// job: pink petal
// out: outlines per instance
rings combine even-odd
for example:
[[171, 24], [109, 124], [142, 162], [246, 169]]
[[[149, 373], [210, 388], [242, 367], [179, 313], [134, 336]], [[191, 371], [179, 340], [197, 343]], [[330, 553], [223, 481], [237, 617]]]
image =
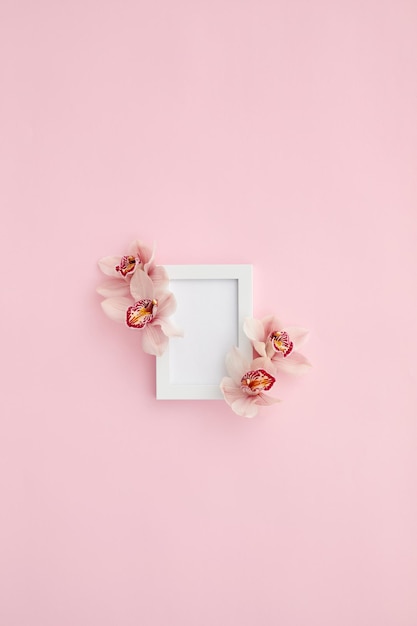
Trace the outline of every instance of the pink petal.
[[144, 268], [145, 272], [149, 274], [149, 270], [154, 266], [154, 260], [156, 248], [156, 246], [155, 241], [153, 244], [152, 251], [149, 257], [148, 256], [148, 252], [149, 248], [148, 247], [146, 251], [144, 257], [146, 259], [144, 263]]
[[157, 356], [161, 356], [166, 349], [168, 345], [169, 340], [167, 336], [163, 333], [162, 329], [158, 326], [147, 324], [142, 331], [143, 335], [142, 344], [143, 351], [149, 354]]
[[283, 329], [287, 332], [290, 338], [294, 345], [294, 350], [298, 350], [306, 341], [310, 332], [306, 329], [301, 327], [291, 326], [287, 326]]
[[129, 284], [123, 280], [115, 279], [110, 279], [103, 283], [95, 290], [101, 295], [108, 298], [120, 296], [129, 296]]
[[155, 325], [160, 326], [163, 332], [166, 336], [171, 337], [175, 336], [180, 337], [184, 336], [184, 332], [176, 327], [171, 321], [166, 318], [162, 318], [156, 317], [151, 324]]
[[130, 284], [130, 291], [133, 297], [136, 301], [143, 299], [147, 299], [154, 300], [154, 289], [152, 281], [149, 277], [143, 270], [137, 269], [134, 273], [131, 279]]
[[243, 374], [249, 371], [250, 367], [248, 362], [241, 352], [234, 346], [231, 351], [227, 353], [225, 361], [228, 374], [233, 379], [235, 383], [240, 384]]
[[126, 323], [126, 314], [128, 307], [132, 305], [131, 299], [124, 297], [116, 297], [114, 298], [109, 298], [102, 301], [101, 304], [103, 310], [108, 317], [114, 321], [121, 323]]
[[267, 357], [266, 346], [264, 342], [257, 341], [253, 341], [252, 343], [253, 347], [258, 354], [263, 357]]
[[162, 317], [168, 317], [174, 313], [177, 307], [176, 298], [172, 292], [165, 292], [159, 296], [158, 303], [157, 318]]
[[283, 358], [280, 354], [275, 356], [277, 357], [272, 359], [275, 370], [278, 370], [292, 374], [304, 374], [312, 367], [308, 360], [303, 355], [298, 352], [293, 352], [287, 357]]
[[229, 406], [232, 406], [233, 402], [243, 397], [243, 393], [240, 387], [234, 382], [232, 378], [224, 377], [220, 384], [220, 388], [224, 396], [225, 400]]
[[231, 407], [234, 412], [239, 415], [245, 417], [251, 418], [255, 416], [258, 412], [258, 407], [256, 403], [256, 396], [249, 396], [245, 395], [245, 397], [236, 400], [232, 403]]
[[271, 332], [275, 331], [276, 330], [282, 330], [282, 324], [280, 320], [275, 316], [273, 314], [262, 319], [262, 322], [264, 326], [265, 335], [264, 338], [265, 342], [267, 340]]
[[119, 265], [121, 258], [120, 256], [107, 256], [109, 257], [104, 257], [98, 261], [99, 267], [103, 273], [109, 276], [115, 277], [119, 278], [123, 280], [123, 278], [120, 273], [115, 270], [116, 266]]
[[279, 403], [281, 399], [275, 398], [266, 393], [262, 392], [257, 396], [257, 401], [256, 403], [260, 406], [269, 406], [273, 404], [278, 403]]
[[274, 369], [274, 365], [270, 359], [266, 357], [256, 357], [252, 362], [250, 366], [250, 369], [254, 370], [259, 369], [264, 369], [268, 372], [272, 372]]
[[258, 342], [265, 342], [265, 334], [264, 327], [261, 321], [257, 319], [251, 318], [246, 318], [244, 322], [243, 329], [246, 335], [250, 340]]
[[154, 256], [154, 249], [153, 251], [139, 240], [136, 240], [130, 244], [128, 248], [128, 254], [139, 257], [140, 261], [145, 269], [145, 265], [149, 265], [152, 261]]
[[268, 359], [272, 359], [275, 354], [276, 356], [276, 352], [274, 349], [271, 341], [268, 341], [265, 346], [265, 355]]
[[156, 293], [161, 290], [167, 290], [169, 283], [169, 278], [167, 272], [163, 266], [151, 266], [149, 269], [148, 274], [154, 284]]

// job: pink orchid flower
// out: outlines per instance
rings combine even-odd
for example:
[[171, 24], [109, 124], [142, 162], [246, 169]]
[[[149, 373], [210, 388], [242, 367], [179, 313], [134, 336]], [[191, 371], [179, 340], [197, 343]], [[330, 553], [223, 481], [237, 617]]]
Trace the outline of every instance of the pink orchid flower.
[[97, 291], [106, 298], [129, 295], [129, 284], [133, 275], [136, 271], [141, 270], [147, 274], [158, 288], [167, 289], [169, 279], [166, 270], [161, 266], [157, 266], [154, 262], [154, 251], [137, 239], [128, 247], [126, 256], [110, 256], [100, 259], [98, 263], [101, 270], [109, 279], [97, 288]]
[[269, 396], [269, 391], [275, 383], [275, 377], [270, 373], [271, 367], [271, 361], [266, 358], [257, 358], [250, 363], [235, 346], [226, 356], [226, 367], [229, 377], [224, 377], [221, 382], [220, 387], [227, 403], [236, 414], [249, 418], [253, 417], [257, 414], [259, 406], [267, 406], [279, 402], [279, 399]]
[[275, 316], [271, 315], [260, 320], [257, 319], [247, 318], [244, 323], [244, 332], [251, 341], [254, 349], [261, 357], [265, 357], [271, 360], [275, 370], [279, 370], [294, 374], [303, 374], [312, 366], [308, 361], [298, 350], [306, 340], [309, 332], [304, 328], [288, 326], [284, 326]]
[[163, 289], [156, 285], [144, 271], [135, 271], [128, 286], [130, 290], [130, 297], [122, 296], [107, 298], [101, 303], [104, 311], [109, 318], [115, 321], [124, 323], [129, 327], [138, 331], [142, 334], [142, 347], [145, 352], [157, 356], [161, 356], [168, 345], [169, 337], [174, 336], [181, 336], [182, 332], [175, 328], [168, 318], [176, 309], [176, 302], [174, 294]]

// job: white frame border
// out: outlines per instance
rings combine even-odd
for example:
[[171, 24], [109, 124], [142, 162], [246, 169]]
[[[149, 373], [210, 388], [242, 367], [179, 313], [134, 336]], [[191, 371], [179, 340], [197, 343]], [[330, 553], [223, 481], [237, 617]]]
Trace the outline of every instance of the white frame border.
[[[243, 265], [170, 265], [164, 266], [168, 273], [170, 280], [182, 279], [203, 280], [211, 279], [224, 280], [238, 280], [238, 346], [248, 360], [252, 361], [252, 345], [242, 330], [245, 317], [253, 317], [252, 265], [245, 264]], [[164, 400], [224, 399], [219, 385], [170, 384], [170, 370], [169, 345], [164, 354], [156, 359], [156, 398]]]

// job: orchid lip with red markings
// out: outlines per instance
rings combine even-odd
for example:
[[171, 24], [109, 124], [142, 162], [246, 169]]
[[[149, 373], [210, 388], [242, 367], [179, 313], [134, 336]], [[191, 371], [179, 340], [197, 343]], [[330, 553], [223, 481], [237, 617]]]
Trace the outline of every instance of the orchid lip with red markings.
[[270, 339], [273, 349], [277, 353], [281, 353], [285, 358], [292, 352], [294, 345], [286, 331], [273, 331], [270, 335]]
[[126, 323], [129, 327], [134, 328], [141, 329], [153, 320], [157, 310], [158, 303], [156, 299], [141, 299], [127, 309], [126, 316]]
[[267, 391], [273, 386], [276, 381], [277, 380], [264, 369], [259, 369], [246, 372], [243, 376], [241, 380], [241, 390], [250, 395], [257, 395], [262, 392]]
[[119, 265], [118, 264], [115, 268], [117, 272], [120, 272], [124, 277], [131, 273], [135, 270], [137, 264], [140, 263], [140, 258], [130, 255], [126, 255], [121, 258]]

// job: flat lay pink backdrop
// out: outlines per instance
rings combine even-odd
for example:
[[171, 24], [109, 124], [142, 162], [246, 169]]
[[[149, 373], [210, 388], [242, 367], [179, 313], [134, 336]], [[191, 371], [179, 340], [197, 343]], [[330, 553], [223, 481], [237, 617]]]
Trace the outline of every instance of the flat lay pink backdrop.
[[[410, 1], [156, 0], [2, 1], [0, 8], [1, 309], [0, 534], [0, 625], [7, 626], [411, 626], [417, 625], [416, 227], [417, 103], [417, 3]], [[159, 263], [253, 263], [255, 315], [272, 313], [312, 331], [304, 352], [315, 366], [306, 377], [278, 380], [276, 389], [283, 402], [250, 420], [238, 417], [222, 401], [155, 401], [154, 358], [141, 353], [138, 336], [104, 318], [95, 289], [101, 278], [95, 262], [103, 255], [122, 253], [133, 238], [157, 244]]]

